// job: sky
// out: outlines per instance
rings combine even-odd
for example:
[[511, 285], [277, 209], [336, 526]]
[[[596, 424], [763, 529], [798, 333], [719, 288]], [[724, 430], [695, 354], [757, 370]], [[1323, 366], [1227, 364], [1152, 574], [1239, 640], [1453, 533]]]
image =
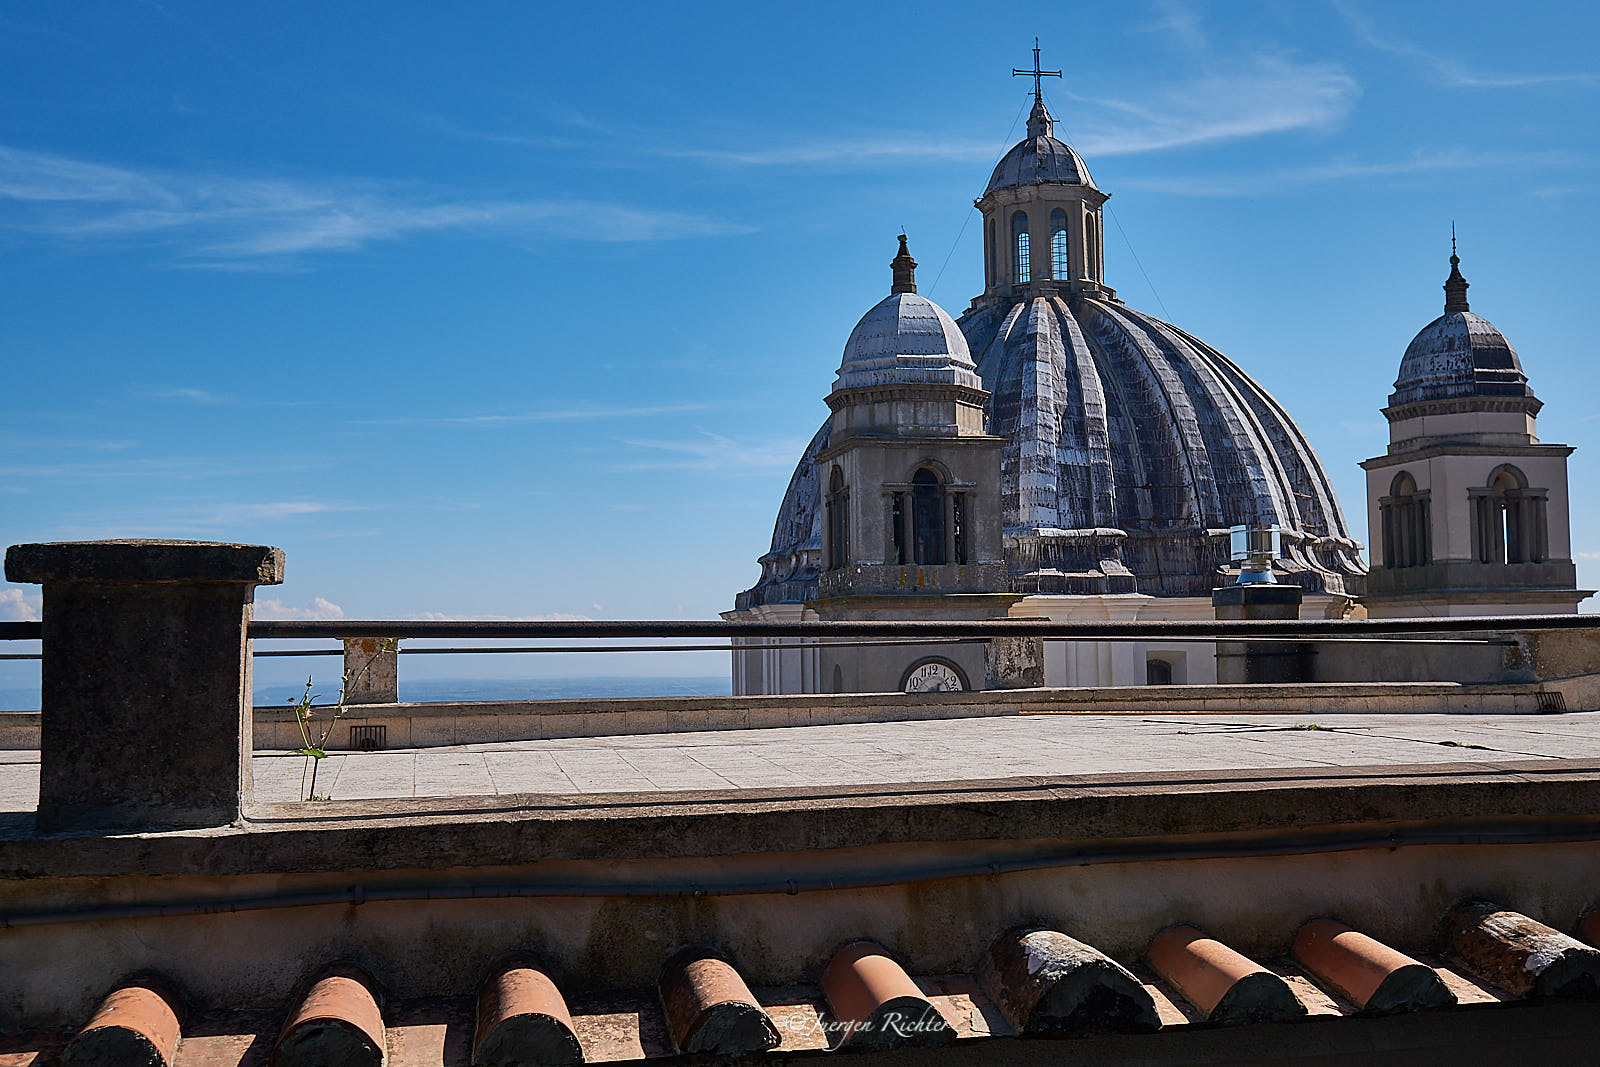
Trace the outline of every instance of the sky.
[[[908, 232], [922, 292], [958, 315], [983, 284], [974, 199], [1024, 124], [1034, 35], [1042, 45], [1047, 103], [1110, 199], [1105, 245], [1107, 280], [1130, 305], [1168, 319], [1228, 354], [1280, 399], [1315, 443], [1358, 538], [1366, 532], [1362, 459], [1385, 451], [1383, 405], [1408, 339], [1440, 313], [1453, 222], [1474, 309], [1507, 333], [1542, 400], [1541, 438], [1572, 444], [1573, 545], [1582, 586], [1600, 586], [1600, 390], [1594, 324], [1600, 13], [1592, 4], [1381, 4], [1368, 0], [1017, 6], [976, 17], [970, 5], [228, 3], [85, 0], [65, 6], [0, 1], [0, 543], [124, 537], [174, 537], [272, 544], [287, 552], [287, 582], [257, 591], [258, 618], [713, 618], [755, 579], [793, 463], [828, 412], [823, 402], [852, 324], [887, 292], [896, 233]], [[37, 618], [38, 588], [0, 584], [0, 620]]]

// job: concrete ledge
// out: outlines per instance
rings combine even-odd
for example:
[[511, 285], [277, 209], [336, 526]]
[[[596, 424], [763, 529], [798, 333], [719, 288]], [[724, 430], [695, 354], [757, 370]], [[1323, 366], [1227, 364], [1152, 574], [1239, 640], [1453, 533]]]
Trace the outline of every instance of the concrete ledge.
[[700, 858], [801, 852], [884, 845], [983, 842], [986, 850], [1047, 842], [1084, 862], [1109, 848], [1165, 857], [1175, 840], [1203, 838], [1208, 849], [1224, 834], [1245, 850], [1295, 834], [1300, 848], [1325, 831], [1344, 848], [1351, 833], [1392, 837], [1421, 828], [1445, 837], [1491, 832], [1501, 838], [1600, 838], [1600, 760], [1539, 761], [1311, 770], [1305, 768], [1006, 779], [988, 782], [672, 793], [479, 797], [445, 801], [389, 800], [259, 805], [242, 825], [212, 829], [90, 836], [38, 835], [28, 814], [0, 821], [0, 881], [122, 875], [207, 874], [498, 867], [535, 861]]
[[[1262, 714], [1538, 714], [1540, 685], [1464, 685], [1453, 683], [1319, 683], [1282, 686], [1225, 686], [1049, 688], [907, 695], [902, 693], [737, 697], [685, 697], [505, 702], [374, 703], [349, 708], [329, 739], [329, 749], [351, 749], [351, 727], [383, 726], [385, 747], [393, 749], [562, 738], [733, 730], [1032, 714]], [[291, 749], [299, 745], [292, 710], [275, 707], [255, 710], [257, 750]]]
[[[1564, 691], [1556, 684], [1314, 683], [1275, 686], [1223, 685], [1046, 688], [910, 695], [901, 693], [732, 697], [681, 697], [491, 702], [407, 702], [350, 706], [329, 737], [328, 750], [353, 750], [351, 727], [383, 727], [385, 749], [399, 749], [531, 740], [1040, 714], [1212, 715], [1455, 714], [1541, 714], [1540, 695]], [[276, 705], [255, 708], [254, 750], [291, 750], [301, 745], [292, 710]], [[37, 711], [0, 711], [0, 750], [38, 749], [40, 721]], [[1583, 710], [1587, 690], [1566, 696], [1566, 711]]]

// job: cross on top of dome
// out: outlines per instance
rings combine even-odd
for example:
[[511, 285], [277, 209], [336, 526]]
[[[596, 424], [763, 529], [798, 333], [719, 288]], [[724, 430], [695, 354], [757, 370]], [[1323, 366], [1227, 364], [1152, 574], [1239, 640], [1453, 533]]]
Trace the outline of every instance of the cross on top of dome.
[[1028, 122], [1028, 133], [1030, 137], [1052, 136], [1052, 120], [1042, 100], [1042, 78], [1048, 76], [1063, 77], [1062, 70], [1046, 71], [1041, 69], [1039, 41], [1036, 36], [1033, 50], [1034, 60], [1033, 68], [1029, 70], [1013, 68], [1013, 76], [1032, 76], [1035, 84], [1034, 90], [1035, 100], [1034, 107]]

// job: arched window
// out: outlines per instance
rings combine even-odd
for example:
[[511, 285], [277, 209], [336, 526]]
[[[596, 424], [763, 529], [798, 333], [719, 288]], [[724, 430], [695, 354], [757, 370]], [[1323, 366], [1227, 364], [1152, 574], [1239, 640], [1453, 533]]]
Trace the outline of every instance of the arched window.
[[1548, 552], [1547, 500], [1545, 490], [1530, 488], [1524, 474], [1514, 466], [1504, 464], [1491, 470], [1486, 487], [1468, 490], [1472, 505], [1474, 554], [1480, 563], [1522, 563], [1543, 562]]
[[945, 534], [945, 506], [943, 486], [937, 474], [926, 468], [920, 468], [912, 478], [912, 541], [915, 563], [919, 565], [936, 566], [946, 564]]
[[1152, 656], [1147, 659], [1147, 685], [1173, 685], [1173, 668], [1170, 661]]
[[1092, 275], [1098, 271], [1104, 271], [1101, 262], [1101, 218], [1097, 215], [1090, 215], [1086, 221], [1086, 275]]
[[842, 674], [841, 665], [835, 664], [832, 673], [832, 692], [837, 694], [845, 692]]
[[1429, 496], [1426, 491], [1418, 491], [1414, 478], [1403, 470], [1392, 481], [1389, 495], [1380, 499], [1380, 522], [1383, 545], [1384, 567], [1401, 568], [1427, 565], [1431, 560], [1431, 520]]
[[1068, 249], [1067, 218], [1064, 211], [1057, 209], [1052, 212], [1050, 217], [1051, 239], [1052, 277], [1058, 280], [1068, 280], [1070, 276], [1070, 267]]
[[848, 492], [842, 472], [836, 465], [832, 470], [826, 504], [828, 523], [827, 569], [840, 569], [848, 563]]
[[985, 237], [985, 254], [986, 286], [993, 286], [996, 280], [995, 249], [995, 222], [992, 218], [987, 221]]
[[1012, 216], [1012, 234], [1014, 250], [1014, 264], [1013, 281], [1018, 284], [1030, 282], [1031, 278], [1029, 236], [1027, 214], [1019, 211]]

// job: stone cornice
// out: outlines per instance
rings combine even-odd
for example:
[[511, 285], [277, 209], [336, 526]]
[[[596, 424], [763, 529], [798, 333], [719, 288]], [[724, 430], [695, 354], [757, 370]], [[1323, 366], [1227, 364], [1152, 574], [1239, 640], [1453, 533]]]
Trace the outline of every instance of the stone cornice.
[[1485, 457], [1510, 456], [1538, 457], [1568, 456], [1575, 450], [1574, 446], [1559, 444], [1513, 445], [1482, 445], [1444, 440], [1436, 444], [1370, 458], [1358, 464], [1365, 470], [1372, 471], [1403, 464], [1445, 456], [1480, 456]]
[[1418, 401], [1385, 407], [1380, 410], [1391, 423], [1413, 418], [1435, 415], [1485, 412], [1524, 412], [1530, 415], [1537, 415], [1544, 403], [1532, 395], [1521, 396], [1468, 396]]
[[930, 401], [947, 400], [982, 407], [991, 395], [985, 390], [952, 384], [895, 383], [881, 385], [859, 386], [835, 390], [824, 398], [830, 409], [836, 411], [846, 406], [897, 401]]

